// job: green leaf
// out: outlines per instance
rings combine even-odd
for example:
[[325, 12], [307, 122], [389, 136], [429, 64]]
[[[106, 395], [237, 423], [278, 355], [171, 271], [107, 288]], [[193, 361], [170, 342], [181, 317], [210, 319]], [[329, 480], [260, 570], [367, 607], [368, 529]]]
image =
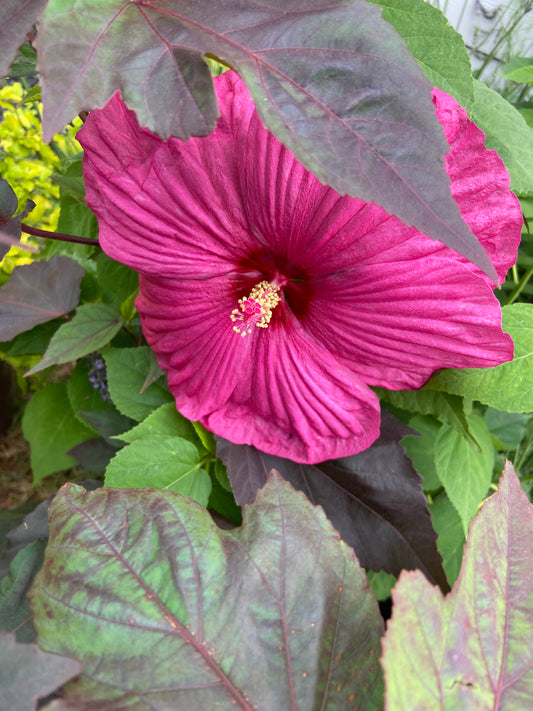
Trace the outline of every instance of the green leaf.
[[374, 596], [369, 592], [364, 572], [319, 507], [313, 507], [302, 493], [296, 491], [278, 475], [273, 473], [253, 504], [247, 507], [243, 527], [229, 531], [218, 529], [204, 508], [184, 497], [163, 491], [102, 489], [89, 494], [70, 484], [61, 490], [52, 504], [50, 514], [50, 539], [45, 562], [31, 593], [39, 646], [49, 651], [72, 655], [85, 665], [81, 677], [64, 689], [65, 703], [79, 709], [96, 698], [101, 708], [156, 709], [230, 709], [276, 711], [287, 709], [348, 711], [354, 708], [377, 711], [383, 706], [379, 649], [383, 625]]
[[214, 436], [211, 432], [207, 430], [198, 422], [191, 422], [193, 427], [204, 448], [209, 452], [214, 453], [216, 448], [216, 444]]
[[197, 441], [196, 432], [192, 422], [188, 420], [177, 411], [174, 403], [169, 402], [161, 406], [150, 414], [146, 419], [131, 429], [123, 433], [116, 436], [116, 438], [128, 443], [131, 443], [141, 438], [153, 435], [159, 435], [173, 437], [180, 437], [193, 442]]
[[474, 89], [469, 56], [462, 37], [449, 23], [446, 17], [441, 11], [424, 0], [370, 0], [383, 9], [383, 18], [392, 24], [406, 42], [407, 46], [433, 85], [450, 94], [469, 112], [474, 104]]
[[497, 447], [503, 451], [508, 450], [515, 450], [521, 441], [524, 430], [531, 416], [527, 414], [504, 412], [488, 407], [484, 414], [484, 418], [487, 426], [491, 434], [497, 441]]
[[511, 189], [521, 195], [533, 191], [533, 162], [530, 157], [533, 153], [533, 130], [526, 123], [522, 115], [504, 98], [481, 82], [475, 80], [474, 89], [475, 103], [471, 118], [485, 133], [486, 137], [485, 145], [490, 149], [496, 149], [504, 162], [511, 177]]
[[92, 437], [92, 430], [78, 421], [74, 415], [68, 398], [66, 382], [47, 385], [35, 393], [26, 407], [22, 420], [23, 432], [31, 447], [31, 462], [34, 484], [49, 474], [68, 469], [76, 465], [76, 460], [66, 454], [71, 448], [88, 438]]
[[396, 711], [422, 709], [526, 711], [533, 696], [533, 670], [531, 644], [533, 637], [533, 568], [530, 555], [530, 543], [533, 539], [533, 510], [511, 466], [507, 465], [496, 494], [486, 502], [472, 525], [465, 549], [464, 561], [459, 578], [451, 593], [444, 599], [438, 589], [431, 586], [419, 571], [403, 572], [393, 593], [393, 613], [384, 638], [382, 663], [385, 669], [387, 708]]
[[[207, 135], [215, 128], [218, 110], [209, 70], [202, 57], [209, 53], [237, 71], [248, 88], [264, 124], [320, 180], [339, 192], [379, 204], [389, 213], [455, 249], [496, 278], [491, 261], [464, 222], [451, 194], [442, 156], [449, 151], [431, 101], [431, 85], [394, 28], [381, 17], [380, 9], [362, 0], [300, 0], [287, 6], [283, 0], [259, 5], [253, 0], [168, 0], [162, 5], [156, 0], [147, 0], [140, 6], [127, 0], [87, 0], [77, 3], [77, 10], [71, 13], [62, 0], [50, 0], [40, 20], [37, 44], [43, 91], [43, 133], [47, 139], [81, 110], [103, 106], [117, 89], [142, 124], [165, 139]], [[69, 42], [57, 42], [57, 37], [69, 36]], [[132, 39], [125, 47], [124, 36]]]
[[112, 487], [130, 488], [149, 487], [173, 491], [190, 497], [206, 507], [211, 491], [211, 479], [203, 467], [206, 462], [201, 458], [197, 448], [190, 442], [182, 438], [158, 435], [150, 435], [134, 441], [116, 454], [108, 465], [105, 476], [105, 485]]
[[107, 367], [107, 371], [109, 391], [114, 404], [121, 413], [138, 421], [144, 420], [148, 415], [163, 404], [174, 401], [173, 397], [165, 386], [161, 377], [143, 390], [144, 385], [152, 363], [151, 349], [147, 347], [137, 348], [114, 348], [106, 349], [103, 355]]
[[510, 334], [515, 344], [513, 361], [491, 368], [482, 369], [474, 368], [459, 370], [446, 369], [438, 372], [431, 380], [426, 387], [443, 390], [477, 400], [496, 409], [517, 413], [533, 411], [533, 304], [519, 303], [502, 307], [503, 316], [502, 323], [503, 330]]
[[441, 485], [435, 466], [435, 443], [437, 435], [442, 425], [433, 418], [422, 415], [417, 415], [408, 422], [408, 426], [421, 434], [418, 436], [406, 436], [401, 441], [401, 445], [409, 458], [411, 459], [416, 470], [423, 478], [423, 491], [428, 492], [440, 489]]
[[517, 56], [511, 58], [502, 71], [501, 75], [506, 78], [521, 83], [533, 83], [533, 58], [530, 58]]
[[392, 590], [397, 581], [397, 577], [384, 571], [375, 572], [370, 570], [366, 572], [370, 588], [374, 593], [379, 601], [387, 600], [391, 595]]
[[114, 308], [102, 303], [79, 306], [73, 319], [61, 326], [55, 333], [41, 361], [29, 371], [25, 375], [32, 375], [50, 366], [69, 362], [87, 355], [101, 348], [108, 343], [123, 325], [122, 317]]
[[464, 412], [464, 403], [462, 398], [447, 393], [437, 392], [438, 388], [432, 389], [422, 388], [418, 390], [408, 391], [391, 391], [380, 388], [375, 388], [378, 396], [397, 408], [426, 415], [430, 415], [442, 422], [451, 426], [463, 437], [470, 440], [473, 444], [477, 444], [470, 431], [468, 421]]
[[[99, 390], [93, 387], [89, 380], [88, 362], [85, 360], [81, 360], [76, 365], [67, 382], [67, 392], [70, 404], [77, 419], [83, 424], [87, 426], [88, 421], [85, 416], [87, 412], [104, 411], [116, 411], [112, 403], [108, 402], [103, 399]], [[97, 428], [94, 428], [94, 433], [98, 432]]]
[[122, 264], [111, 259], [103, 253], [96, 258], [98, 281], [104, 293], [104, 299], [119, 310], [124, 302], [133, 294], [138, 291], [139, 283], [139, 278], [136, 272]]
[[447, 425], [443, 425], [436, 437], [435, 446], [435, 465], [438, 476], [444, 487], [449, 498], [458, 512], [466, 535], [470, 521], [486, 494], [491, 481], [494, 462], [494, 450], [490, 434], [482, 417], [477, 413], [473, 413], [469, 418], [469, 425], [481, 447], [481, 451]]
[[433, 525], [438, 535], [437, 546], [443, 560], [443, 565], [450, 587], [454, 584], [459, 574], [463, 557], [463, 549], [465, 541], [465, 536], [462, 523], [457, 511], [444, 492], [429, 504]]

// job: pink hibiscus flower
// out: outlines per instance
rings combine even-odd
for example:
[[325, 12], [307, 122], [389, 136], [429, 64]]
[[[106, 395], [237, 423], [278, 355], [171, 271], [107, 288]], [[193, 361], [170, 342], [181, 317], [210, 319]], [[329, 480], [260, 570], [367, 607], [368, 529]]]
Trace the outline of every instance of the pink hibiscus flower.
[[[92, 112], [78, 136], [85, 150], [84, 168], [88, 203], [99, 219], [101, 245], [108, 255], [140, 272], [140, 293], [136, 303], [145, 335], [165, 372], [179, 412], [234, 442], [253, 444], [263, 451], [307, 463], [353, 454], [367, 448], [379, 434], [379, 401], [369, 386], [411, 390], [422, 386], [438, 368], [489, 367], [512, 359], [513, 341], [501, 330], [501, 311], [488, 277], [452, 250], [399, 221], [374, 204], [341, 195], [318, 181], [261, 123], [245, 86], [232, 71], [215, 80], [221, 115], [216, 130], [209, 137], [164, 141], [141, 127], [116, 93], [103, 109]], [[522, 220], [518, 202], [509, 189], [509, 178], [497, 154], [484, 148], [484, 137], [451, 97], [434, 89], [436, 112], [450, 146], [446, 167], [461, 214], [488, 252], [501, 280], [515, 260]]]

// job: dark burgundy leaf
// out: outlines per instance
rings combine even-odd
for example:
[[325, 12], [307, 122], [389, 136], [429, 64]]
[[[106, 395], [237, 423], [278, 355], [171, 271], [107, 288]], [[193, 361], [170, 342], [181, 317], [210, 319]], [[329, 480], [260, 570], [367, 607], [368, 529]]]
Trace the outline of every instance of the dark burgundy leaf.
[[0, 634], [0, 709], [7, 711], [34, 711], [37, 706], [37, 700], [41, 697], [45, 697], [74, 676], [80, 673], [83, 667], [80, 663], [71, 659], [42, 651], [35, 644], [18, 644], [12, 634]]
[[50, 510], [50, 539], [44, 564], [30, 593], [41, 647], [78, 658], [84, 665], [83, 675], [62, 690], [69, 711], [137, 711], [292, 710], [378, 711], [382, 706], [381, 672], [378, 661], [382, 623], [377, 604], [351, 548], [344, 544], [321, 510], [312, 505], [278, 475], [273, 473], [253, 504], [246, 508], [241, 528], [223, 532], [213, 522], [208, 512], [191, 499], [165, 490], [104, 488], [89, 494], [70, 484], [61, 489]]
[[16, 56], [19, 46], [23, 44], [29, 31], [46, 5], [47, 0], [1, 0], [0, 5], [0, 76], [7, 74], [10, 66]]
[[44, 559], [45, 541], [36, 540], [19, 552], [10, 565], [7, 575], [0, 578], [0, 630], [15, 633], [18, 642], [33, 642], [35, 638], [35, 631], [33, 627], [31, 610], [27, 595], [36, 574], [41, 567]]
[[81, 280], [84, 274], [84, 269], [68, 257], [55, 256], [49, 261], [40, 261], [17, 267], [6, 284], [0, 288], [0, 341], [7, 341], [38, 324], [51, 320], [70, 311], [78, 304]]
[[264, 453], [249, 445], [235, 445], [219, 438], [217, 445], [217, 454], [226, 466], [237, 503], [243, 505], [253, 500], [257, 489], [264, 485], [269, 471], [275, 469], [297, 489], [303, 491], [313, 504], [320, 504], [345, 541], [351, 545], [362, 565], [377, 571], [382, 569], [397, 576], [404, 569], [420, 568], [432, 583], [437, 583], [444, 591], [449, 589], [436, 544], [436, 534], [432, 526], [426, 498], [421, 487], [422, 479], [414, 469], [399, 443], [401, 438], [413, 432], [387, 412], [383, 412], [380, 438], [366, 451], [353, 456], [312, 465], [300, 464]]
[[320, 179], [340, 192], [377, 202], [392, 214], [462, 253], [495, 278], [495, 271], [484, 250], [463, 221], [451, 194], [442, 156], [449, 150], [434, 112], [430, 84], [394, 27], [382, 19], [380, 9], [361, 0], [272, 0], [263, 3], [256, 0], [165, 0], [110, 0], [106, 3], [87, 0], [78, 3], [76, 12], [66, 13], [61, 4], [51, 3], [44, 12], [37, 41], [43, 89], [44, 114], [43, 131], [48, 140], [80, 111], [102, 106], [117, 89], [142, 123], [165, 138], [172, 134], [180, 138], [208, 134], [215, 126], [217, 111], [211, 84], [202, 56], [208, 52], [235, 68], [247, 85], [266, 126]]
[[12, 561], [18, 553], [31, 544], [37, 541], [46, 541], [48, 538], [48, 509], [52, 500], [51, 498], [39, 503], [33, 511], [26, 515], [21, 523], [6, 534], [6, 545], [0, 563], [0, 578], [6, 574], [9, 566]]
[[81, 466], [87, 471], [93, 474], [103, 474], [111, 459], [120, 447], [113, 446], [103, 438], [91, 438], [77, 445], [66, 453], [74, 457], [80, 466]]
[[7, 181], [0, 177], [0, 224], [2, 224], [2, 220], [7, 217], [11, 217], [16, 212], [18, 205], [18, 200], [14, 191]]

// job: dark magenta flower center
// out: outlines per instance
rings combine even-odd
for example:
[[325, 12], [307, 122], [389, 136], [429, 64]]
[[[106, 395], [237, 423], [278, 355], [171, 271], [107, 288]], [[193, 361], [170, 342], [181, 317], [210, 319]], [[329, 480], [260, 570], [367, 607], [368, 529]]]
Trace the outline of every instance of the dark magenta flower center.
[[[289, 261], [285, 255], [277, 254], [267, 248], [261, 248], [250, 252], [238, 261], [234, 281], [236, 301], [247, 297], [258, 283], [265, 281], [280, 287], [283, 297], [283, 301], [298, 319], [306, 317], [310, 303], [315, 291], [315, 287], [310, 273], [305, 269]], [[274, 310], [272, 317], [272, 325], [283, 323], [283, 303]]]

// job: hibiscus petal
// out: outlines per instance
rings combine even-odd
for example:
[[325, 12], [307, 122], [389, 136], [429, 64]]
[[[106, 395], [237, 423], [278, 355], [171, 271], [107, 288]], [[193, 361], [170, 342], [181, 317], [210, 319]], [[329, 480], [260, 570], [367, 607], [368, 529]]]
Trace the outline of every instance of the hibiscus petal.
[[[519, 200], [510, 190], [510, 178], [501, 159], [495, 150], [488, 150], [484, 145], [485, 135], [468, 117], [466, 112], [452, 97], [435, 88], [433, 94], [437, 117], [441, 123], [451, 150], [446, 157], [446, 170], [451, 180], [451, 192], [460, 209], [463, 218], [485, 249], [493, 264], [502, 284], [508, 270], [516, 261], [523, 221]], [[475, 267], [475, 272], [492, 283], [479, 269]], [[459, 259], [469, 264], [464, 258]]]
[[488, 283], [459, 261], [450, 250], [431, 254], [432, 245], [422, 238], [410, 240], [383, 253], [381, 262], [375, 257], [351, 271], [321, 279], [315, 288], [315, 296], [303, 322], [306, 330], [318, 340], [367, 383], [394, 389], [410, 389], [422, 386], [436, 370], [446, 367], [489, 367], [512, 359], [513, 345], [511, 338], [501, 330], [501, 309]]
[[[245, 207], [248, 220], [257, 234], [261, 234], [273, 251], [282, 254], [291, 262], [315, 275], [338, 271], [411, 238], [420, 238], [422, 233], [392, 217], [375, 204], [340, 195], [327, 186], [323, 185], [295, 159], [294, 155], [269, 133], [254, 112], [249, 122], [239, 124], [239, 149], [243, 156], [243, 168], [239, 175], [242, 194], [247, 196]], [[433, 93], [437, 117], [441, 122], [451, 150], [446, 157], [446, 167], [452, 183], [452, 193], [466, 222], [491, 257], [501, 282], [509, 268], [515, 263], [521, 234], [522, 216], [518, 198], [509, 190], [510, 178], [496, 151], [489, 151], [484, 145], [484, 134], [469, 120], [465, 110], [450, 96], [436, 89]], [[445, 245], [428, 239], [428, 252], [451, 251]], [[470, 266], [469, 261], [453, 251], [457, 259]], [[471, 268], [476, 274], [483, 274], [474, 264]]]
[[157, 356], [160, 367], [167, 371], [169, 388], [175, 397], [178, 410], [191, 420], [199, 420], [228, 401], [240, 377], [240, 372], [250, 352], [251, 344], [249, 339], [239, 337], [232, 329], [231, 312], [237, 306], [229, 289], [227, 279], [218, 277], [201, 280], [182, 280], [170, 277], [165, 278], [140, 275], [140, 294], [136, 301], [136, 306], [141, 316], [143, 333]]
[[305, 463], [312, 463], [356, 453], [367, 448], [379, 436], [379, 403], [374, 393], [349, 370], [340, 364], [334, 357], [306, 335], [293, 317], [284, 327], [269, 327], [266, 331], [251, 335], [253, 346], [234, 392], [227, 403], [202, 420], [205, 426], [235, 443], [252, 444], [263, 451]]
[[84, 170], [87, 188], [87, 202], [97, 215], [100, 229], [99, 238], [105, 253], [140, 272], [171, 276], [192, 277], [227, 273], [230, 264], [246, 250], [254, 248], [256, 240], [249, 230], [238, 185], [238, 154], [233, 135], [232, 115], [238, 111], [240, 121], [247, 122], [254, 105], [248, 102], [234, 100], [237, 89], [234, 77], [230, 77], [217, 83], [222, 115], [214, 133], [204, 138], [193, 138], [185, 143], [176, 139], [165, 142], [139, 126], [135, 116], [115, 94], [102, 110], [92, 112], [77, 136], [85, 149]]

